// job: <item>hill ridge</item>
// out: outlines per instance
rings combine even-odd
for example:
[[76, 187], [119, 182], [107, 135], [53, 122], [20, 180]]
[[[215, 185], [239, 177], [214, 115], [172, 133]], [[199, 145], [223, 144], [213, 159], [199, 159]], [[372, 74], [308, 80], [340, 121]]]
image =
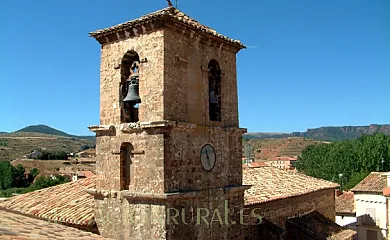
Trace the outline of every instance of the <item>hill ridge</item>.
[[386, 135], [390, 135], [390, 124], [372, 124], [364, 126], [329, 126], [314, 128], [309, 128], [304, 132], [281, 133], [273, 134], [260, 132], [254, 133], [250, 132], [244, 135], [244, 139], [255, 139], [276, 138], [297, 137], [301, 137], [308, 138], [321, 141], [340, 141], [344, 140], [355, 139], [363, 135], [369, 135], [377, 133], [382, 133]]

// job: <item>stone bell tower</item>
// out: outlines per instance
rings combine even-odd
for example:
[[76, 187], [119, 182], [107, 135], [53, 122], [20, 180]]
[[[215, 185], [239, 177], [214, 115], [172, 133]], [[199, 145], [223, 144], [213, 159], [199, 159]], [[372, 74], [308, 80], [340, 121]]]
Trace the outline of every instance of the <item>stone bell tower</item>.
[[238, 41], [230, 39], [199, 23], [173, 7], [169, 7], [134, 20], [89, 34], [101, 44], [100, 107], [100, 125], [89, 127], [97, 136], [97, 187], [88, 191], [95, 197], [95, 217], [101, 236], [119, 239], [161, 239], [238, 240], [244, 238], [240, 223], [240, 211], [244, 203], [244, 192], [248, 187], [242, 185], [242, 147], [241, 138], [246, 129], [239, 128], [236, 70], [236, 55], [244, 46]]

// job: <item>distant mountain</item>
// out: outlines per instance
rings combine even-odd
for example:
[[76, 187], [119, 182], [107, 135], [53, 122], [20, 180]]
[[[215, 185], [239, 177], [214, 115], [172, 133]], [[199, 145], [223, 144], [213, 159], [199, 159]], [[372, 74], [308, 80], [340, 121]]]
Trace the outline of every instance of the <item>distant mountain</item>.
[[390, 136], [390, 124], [381, 125], [377, 124], [373, 124], [368, 126], [352, 126], [332, 127], [332, 126], [309, 129], [304, 132], [282, 133], [248, 133], [244, 135], [244, 139], [254, 139], [275, 138], [298, 137], [302, 137], [322, 141], [340, 141], [350, 139], [355, 139], [363, 135], [369, 135], [377, 133], [382, 133]]
[[26, 127], [16, 131], [14, 132], [30, 132], [46, 134], [55, 135], [60, 136], [71, 137], [71, 135], [59, 130], [53, 128], [46, 125], [32, 125], [27, 127]]
[[91, 139], [91, 140], [96, 138], [93, 136], [80, 136], [72, 135], [67, 133], [45, 125], [39, 124], [41, 125], [32, 125], [21, 129], [14, 132], [14, 133], [18, 133], [22, 132], [27, 133], [25, 132], [37, 133], [53, 135], [67, 137], [78, 138]]

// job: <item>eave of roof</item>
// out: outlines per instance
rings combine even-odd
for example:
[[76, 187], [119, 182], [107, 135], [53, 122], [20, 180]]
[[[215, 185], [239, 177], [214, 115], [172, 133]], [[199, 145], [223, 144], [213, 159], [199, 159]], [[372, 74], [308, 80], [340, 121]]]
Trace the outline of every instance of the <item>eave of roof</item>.
[[66, 183], [51, 187], [20, 195], [7, 199], [6, 201], [0, 202], [0, 208], [6, 209], [15, 212], [53, 221], [57, 221], [61, 223], [75, 225], [84, 228], [94, 227], [96, 223], [94, 217], [94, 198], [86, 192], [87, 189], [95, 187], [95, 176], [78, 181]]
[[157, 11], [143, 16], [137, 19], [132, 20], [110, 27], [92, 32], [89, 33], [90, 36], [96, 38], [94, 39], [99, 39], [108, 35], [140, 26], [148, 22], [160, 19], [165, 19], [180, 23], [194, 30], [203, 31], [211, 36], [216, 37], [227, 42], [234, 45], [239, 48], [247, 48], [238, 40], [232, 39], [225, 36], [206, 26], [201, 24], [177, 9], [173, 7], [168, 7]]

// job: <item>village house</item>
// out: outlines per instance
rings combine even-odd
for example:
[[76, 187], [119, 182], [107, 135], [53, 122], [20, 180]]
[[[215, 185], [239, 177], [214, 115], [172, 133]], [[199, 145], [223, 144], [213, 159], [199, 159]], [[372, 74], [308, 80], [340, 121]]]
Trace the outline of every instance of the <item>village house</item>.
[[341, 226], [344, 226], [350, 229], [357, 230], [356, 224], [357, 220], [356, 215], [356, 210], [355, 206], [354, 193], [350, 191], [345, 192], [335, 191], [341, 193], [338, 195], [336, 194], [336, 201], [335, 199], [336, 207], [336, 223]]
[[77, 158], [95, 158], [96, 156], [96, 150], [94, 149], [89, 149], [76, 153], [74, 153], [73, 156]]
[[356, 214], [357, 221], [356, 223], [356, 227], [358, 234], [358, 239], [379, 240], [384, 238], [388, 238], [389, 225], [388, 212], [389, 212], [388, 201], [386, 197], [383, 193], [386, 187], [390, 186], [388, 180], [389, 174], [382, 172], [372, 172], [352, 189], [351, 190], [354, 195]]
[[38, 159], [41, 155], [42, 157], [42, 152], [35, 150], [34, 150], [28, 154], [24, 156], [24, 158], [31, 159]]
[[[256, 209], [267, 222], [272, 228], [268, 227], [268, 230], [253, 226], [249, 226], [246, 230], [246, 236], [248, 239], [292, 239], [291, 234], [295, 235], [295, 239], [305, 239], [298, 237], [294, 222], [300, 222], [300, 227], [304, 229], [300, 231], [301, 236], [309, 234], [311, 226], [310, 222], [316, 221], [328, 224], [319, 224], [316, 231], [321, 235], [321, 230], [334, 227], [334, 232], [322, 233], [333, 239], [354, 239], [356, 234], [354, 231], [345, 229], [339, 226], [335, 222], [335, 190], [338, 186], [338, 184], [307, 176], [302, 174], [267, 166], [268, 167], [256, 167], [244, 168], [243, 183], [253, 186], [245, 192], [245, 207], [251, 209]], [[288, 221], [292, 224], [290, 233], [286, 225]], [[317, 239], [314, 235], [313, 238], [304, 238], [307, 239]], [[305, 221], [310, 218], [314, 218], [310, 221]], [[260, 230], [263, 234], [258, 234]], [[260, 238], [256, 238], [256, 236], [261, 236]]]
[[266, 163], [270, 166], [282, 169], [294, 169], [297, 161], [297, 158], [285, 156], [276, 156], [278, 157], [274, 157], [267, 161]]

